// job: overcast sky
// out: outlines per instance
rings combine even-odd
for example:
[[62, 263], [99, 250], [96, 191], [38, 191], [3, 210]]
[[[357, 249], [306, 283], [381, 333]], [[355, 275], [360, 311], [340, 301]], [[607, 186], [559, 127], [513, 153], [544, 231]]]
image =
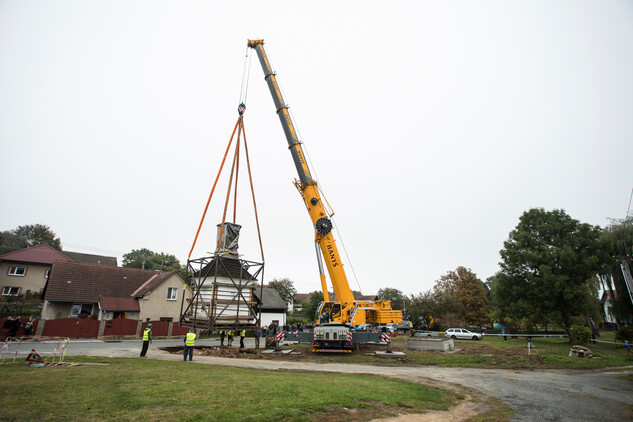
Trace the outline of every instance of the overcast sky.
[[[522, 213], [531, 208], [562, 209], [579, 221], [601, 226], [626, 215], [633, 184], [633, 1], [397, 1], [297, 2], [121, 1], [0, 1], [0, 192], [0, 231], [27, 224], [47, 224], [61, 239], [65, 250], [117, 256], [142, 247], [175, 255], [185, 262], [237, 114], [247, 40], [262, 38], [322, 188], [334, 210], [339, 249], [342, 241], [351, 261], [345, 260], [351, 287], [369, 295], [389, 286], [413, 295], [429, 289], [440, 276], [460, 266], [468, 267], [483, 281], [498, 271], [499, 253]], [[265, 255], [265, 279], [289, 277], [301, 293], [320, 289], [310, 219], [292, 181], [297, 175], [256, 55], [252, 52], [245, 121]], [[240, 250], [245, 259], [261, 261], [246, 174], [240, 176], [238, 223], [243, 226]], [[221, 180], [192, 259], [214, 250], [216, 224], [220, 222], [227, 181]]]

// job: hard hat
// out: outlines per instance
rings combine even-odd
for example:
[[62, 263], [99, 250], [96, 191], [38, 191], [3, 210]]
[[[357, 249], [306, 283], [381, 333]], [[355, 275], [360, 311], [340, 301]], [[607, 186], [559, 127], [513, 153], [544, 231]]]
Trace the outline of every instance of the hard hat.
[[152, 327], [152, 324], [150, 323], [146, 326], [148, 327]]
[[188, 331], [193, 332], [194, 332], [194, 329], [192, 328]]

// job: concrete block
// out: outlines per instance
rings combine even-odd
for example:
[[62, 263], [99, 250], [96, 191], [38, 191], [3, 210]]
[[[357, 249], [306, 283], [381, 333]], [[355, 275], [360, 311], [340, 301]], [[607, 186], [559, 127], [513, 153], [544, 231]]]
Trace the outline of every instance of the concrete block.
[[410, 350], [428, 351], [445, 352], [449, 352], [455, 350], [454, 342], [453, 339], [435, 338], [412, 338], [407, 340], [407, 348]]

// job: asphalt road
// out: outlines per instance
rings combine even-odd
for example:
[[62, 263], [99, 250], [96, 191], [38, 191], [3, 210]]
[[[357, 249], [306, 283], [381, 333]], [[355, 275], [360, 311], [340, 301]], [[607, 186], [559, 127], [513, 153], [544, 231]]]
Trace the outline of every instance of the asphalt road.
[[[433, 366], [411, 367], [377, 366], [350, 364], [322, 364], [268, 360], [237, 359], [195, 356], [194, 360], [199, 363], [272, 370], [299, 370], [344, 373], [356, 373], [395, 376], [410, 379], [433, 380], [437, 386], [456, 384], [477, 390], [486, 395], [502, 398], [515, 412], [512, 421], [614, 421], [631, 420], [633, 405], [633, 382], [622, 380], [618, 376], [633, 373], [633, 367], [594, 371], [546, 370], [538, 371], [474, 369], [468, 368], [449, 368]], [[98, 341], [71, 341], [65, 357], [85, 355], [109, 357], [138, 357], [142, 341], [128, 341], [109, 343]], [[166, 353], [161, 347], [182, 345], [182, 340], [156, 340], [151, 344], [148, 354], [149, 358], [167, 360], [181, 360], [183, 356]], [[46, 354], [53, 350], [57, 344], [22, 344], [20, 352], [21, 359], [34, 347], [39, 353]], [[219, 345], [219, 340], [200, 340], [195, 345]], [[246, 347], [253, 347], [252, 339], [246, 338]], [[239, 340], [233, 345], [239, 345]]]

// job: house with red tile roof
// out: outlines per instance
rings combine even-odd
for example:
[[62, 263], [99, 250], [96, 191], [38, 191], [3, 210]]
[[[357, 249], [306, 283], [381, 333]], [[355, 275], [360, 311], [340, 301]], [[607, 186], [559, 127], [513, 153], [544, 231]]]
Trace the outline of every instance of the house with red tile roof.
[[46, 244], [40, 244], [32, 247], [0, 255], [0, 294], [3, 296], [15, 296], [29, 292], [37, 293], [41, 293], [46, 283], [47, 278], [53, 262], [57, 260], [64, 261], [70, 261], [72, 260], [61, 252]]
[[99, 320], [108, 320], [120, 317], [145, 321], [151, 320], [178, 321], [183, 291], [184, 281], [177, 271], [160, 272], [123, 267], [117, 267], [57, 260], [53, 262], [44, 297], [44, 303], [41, 316], [44, 320], [74, 317], [94, 317]]

